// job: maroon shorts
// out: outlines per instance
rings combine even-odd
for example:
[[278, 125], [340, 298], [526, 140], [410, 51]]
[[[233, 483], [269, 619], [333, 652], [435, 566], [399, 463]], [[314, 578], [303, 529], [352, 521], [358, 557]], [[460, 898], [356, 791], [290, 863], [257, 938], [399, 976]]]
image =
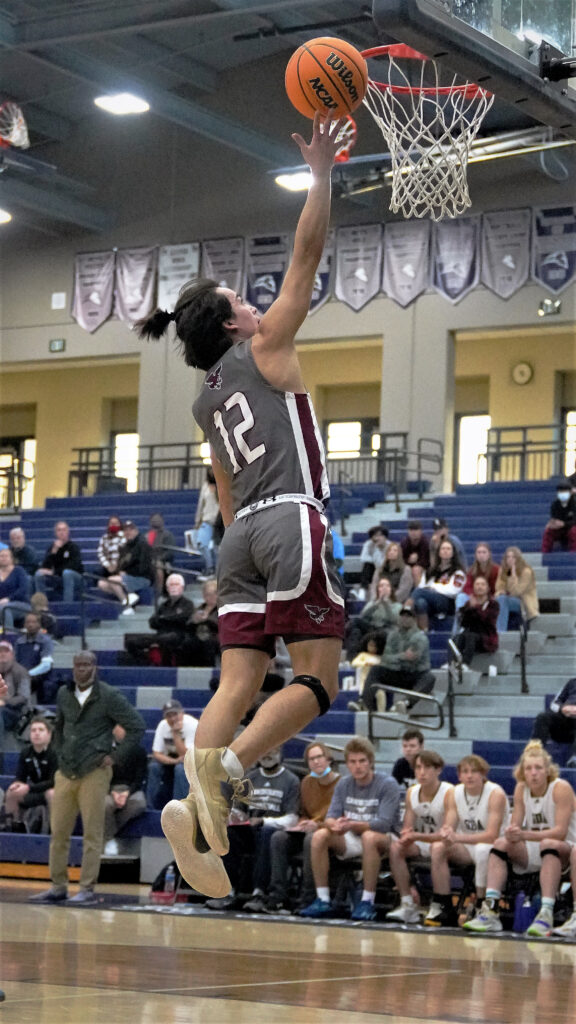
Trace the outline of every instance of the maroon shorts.
[[325, 515], [305, 503], [286, 502], [254, 512], [236, 521], [226, 529], [219, 553], [218, 578], [219, 634], [222, 647], [254, 647], [274, 654], [276, 636], [343, 637], [345, 621], [342, 585], [333, 559], [330, 529]]

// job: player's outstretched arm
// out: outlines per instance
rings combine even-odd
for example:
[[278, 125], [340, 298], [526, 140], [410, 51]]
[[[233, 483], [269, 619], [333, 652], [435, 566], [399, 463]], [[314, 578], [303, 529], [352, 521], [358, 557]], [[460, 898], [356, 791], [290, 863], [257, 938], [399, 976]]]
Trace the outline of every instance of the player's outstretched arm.
[[330, 177], [338, 146], [336, 138], [345, 120], [325, 121], [316, 113], [310, 144], [298, 134], [292, 135], [312, 173], [312, 183], [296, 229], [292, 259], [278, 298], [261, 320], [258, 332], [253, 341], [254, 352], [264, 348], [272, 352], [293, 345], [295, 334], [305, 318], [309, 309], [316, 272], [321, 258], [329, 225], [331, 184]]

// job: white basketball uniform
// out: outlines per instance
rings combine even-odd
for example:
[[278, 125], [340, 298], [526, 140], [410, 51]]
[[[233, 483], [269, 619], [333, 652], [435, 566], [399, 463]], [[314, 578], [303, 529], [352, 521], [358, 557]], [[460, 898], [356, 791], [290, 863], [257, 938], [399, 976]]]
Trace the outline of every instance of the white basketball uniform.
[[[459, 833], [478, 833], [485, 830], [488, 823], [490, 798], [495, 791], [504, 792], [500, 786], [487, 780], [484, 785], [480, 794], [473, 797], [466, 793], [464, 784], [457, 784], [454, 793], [458, 819], [455, 831]], [[477, 888], [486, 889], [488, 860], [492, 847], [492, 843], [475, 843], [462, 845], [467, 850], [475, 867], [475, 883]], [[510, 821], [510, 809], [506, 797], [506, 807], [500, 831], [501, 836]]]
[[[556, 779], [550, 783], [544, 795], [536, 797], [531, 794], [528, 786], [524, 785], [524, 797], [525, 815], [522, 828], [531, 831], [540, 831], [553, 828], [555, 823], [555, 804], [553, 798], [554, 789], [560, 780]], [[540, 845], [538, 841], [525, 841], [528, 857], [528, 863], [525, 868], [514, 863], [513, 867], [514, 873], [521, 874], [539, 871], [541, 866]], [[571, 845], [576, 844], [576, 813], [572, 813], [565, 841]]]
[[[437, 791], [432, 801], [420, 801], [420, 794], [421, 787], [418, 783], [410, 789], [407, 796], [414, 815], [414, 831], [431, 834], [437, 832], [443, 824], [445, 816], [445, 810], [444, 803], [447, 792], [454, 788], [449, 782], [441, 782]], [[419, 848], [420, 857], [431, 858], [431, 844], [416, 840], [415, 845]]]

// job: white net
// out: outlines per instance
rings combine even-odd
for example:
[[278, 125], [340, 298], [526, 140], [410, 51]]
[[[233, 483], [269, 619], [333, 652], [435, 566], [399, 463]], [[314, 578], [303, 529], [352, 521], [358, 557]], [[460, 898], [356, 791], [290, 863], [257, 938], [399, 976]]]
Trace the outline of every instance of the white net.
[[0, 140], [20, 148], [28, 148], [30, 144], [26, 123], [20, 107], [12, 102], [5, 102], [0, 107]]
[[394, 212], [401, 212], [405, 218], [429, 216], [433, 220], [459, 216], [471, 205], [467, 180], [467, 164], [471, 145], [494, 96], [474, 84], [461, 81], [456, 74], [449, 85], [441, 84], [436, 61], [412, 53], [406, 46], [383, 47], [379, 67], [381, 82], [370, 80], [364, 102], [384, 135], [391, 157], [392, 194], [390, 208]]

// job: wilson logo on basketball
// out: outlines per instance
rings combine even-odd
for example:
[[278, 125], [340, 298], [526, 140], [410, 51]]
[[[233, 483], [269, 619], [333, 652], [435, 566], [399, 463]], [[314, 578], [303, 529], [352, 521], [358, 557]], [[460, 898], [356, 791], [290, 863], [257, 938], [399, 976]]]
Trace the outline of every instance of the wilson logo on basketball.
[[353, 72], [346, 64], [343, 59], [332, 51], [326, 61], [327, 65], [337, 72], [338, 76], [347, 90], [353, 102], [355, 102], [360, 98], [356, 87], [353, 81]]

